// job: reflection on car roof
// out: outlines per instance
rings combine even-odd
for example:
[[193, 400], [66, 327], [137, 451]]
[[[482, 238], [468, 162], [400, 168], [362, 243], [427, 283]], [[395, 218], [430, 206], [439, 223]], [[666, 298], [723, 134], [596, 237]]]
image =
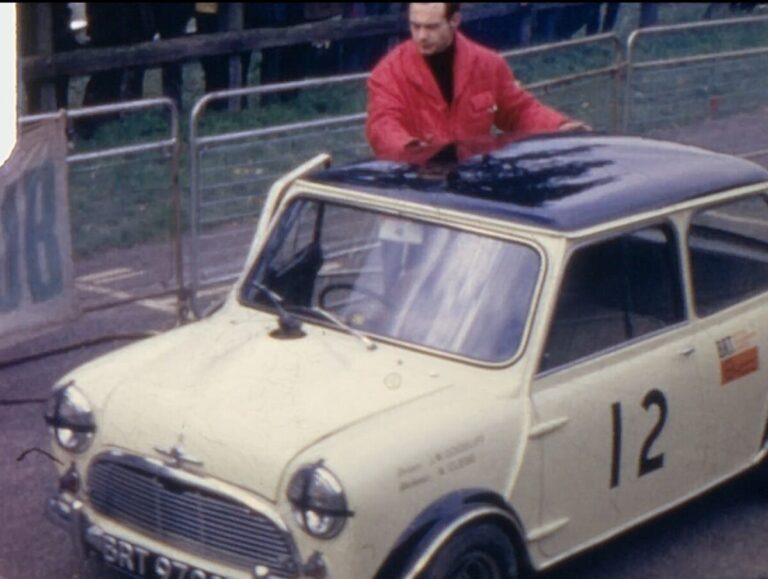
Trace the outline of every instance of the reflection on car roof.
[[502, 146], [490, 153], [472, 156], [465, 161], [443, 164], [436, 170], [428, 165], [417, 165], [403, 162], [371, 161], [330, 168], [311, 174], [309, 180], [491, 217], [562, 231], [574, 231], [737, 187], [768, 181], [768, 171], [757, 164], [735, 157], [716, 153], [696, 147], [637, 137], [608, 136], [593, 134], [559, 134], [531, 137]]

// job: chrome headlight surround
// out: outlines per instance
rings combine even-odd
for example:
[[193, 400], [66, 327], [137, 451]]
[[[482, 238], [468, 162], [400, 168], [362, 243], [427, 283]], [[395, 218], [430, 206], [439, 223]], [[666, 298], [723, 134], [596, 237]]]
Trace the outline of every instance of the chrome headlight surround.
[[287, 489], [287, 496], [292, 506], [293, 513], [297, 522], [303, 530], [313, 537], [321, 539], [331, 539], [337, 536], [343, 528], [347, 519], [354, 514], [348, 510], [346, 496], [338, 478], [321, 462], [315, 464], [302, 467], [292, 476]]
[[71, 382], [55, 390], [48, 402], [44, 417], [46, 422], [50, 427], [57, 444], [63, 449], [69, 452], [76, 453], [84, 452], [90, 445], [93, 439], [96, 427], [90, 403], [84, 394]]

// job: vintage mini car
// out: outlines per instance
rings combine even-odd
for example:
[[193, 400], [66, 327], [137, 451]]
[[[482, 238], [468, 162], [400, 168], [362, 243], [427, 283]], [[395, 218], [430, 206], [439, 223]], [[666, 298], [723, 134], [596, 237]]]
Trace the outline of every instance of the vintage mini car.
[[70, 529], [83, 556], [131, 577], [204, 579], [225, 578], [506, 578], [546, 568], [691, 498], [763, 461], [768, 434], [768, 171], [745, 160], [678, 144], [632, 137], [570, 134], [525, 138], [459, 161], [420, 165], [379, 160], [333, 167], [321, 156], [277, 182], [269, 195], [242, 275], [224, 306], [210, 317], [95, 360], [57, 382], [46, 414], [61, 467], [60, 492], [47, 504], [50, 516]]

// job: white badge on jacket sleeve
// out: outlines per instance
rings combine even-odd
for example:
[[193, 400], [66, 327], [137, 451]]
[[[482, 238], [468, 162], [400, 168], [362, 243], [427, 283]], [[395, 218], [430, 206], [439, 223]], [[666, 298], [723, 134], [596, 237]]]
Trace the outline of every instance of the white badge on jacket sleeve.
[[4, 164], [10, 155], [16, 142], [17, 136], [17, 74], [16, 3], [0, 4], [0, 77], [11, 81], [0, 84], [0, 165]]

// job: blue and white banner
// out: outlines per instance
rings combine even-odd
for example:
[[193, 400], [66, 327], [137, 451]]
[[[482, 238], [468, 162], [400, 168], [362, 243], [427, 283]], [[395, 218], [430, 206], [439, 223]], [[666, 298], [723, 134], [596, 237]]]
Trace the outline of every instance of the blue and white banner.
[[61, 116], [54, 119], [36, 122], [23, 127], [16, 146], [7, 162], [0, 167], [0, 347], [9, 345], [29, 331], [68, 320], [79, 315], [75, 297], [67, 184], [65, 118]]

